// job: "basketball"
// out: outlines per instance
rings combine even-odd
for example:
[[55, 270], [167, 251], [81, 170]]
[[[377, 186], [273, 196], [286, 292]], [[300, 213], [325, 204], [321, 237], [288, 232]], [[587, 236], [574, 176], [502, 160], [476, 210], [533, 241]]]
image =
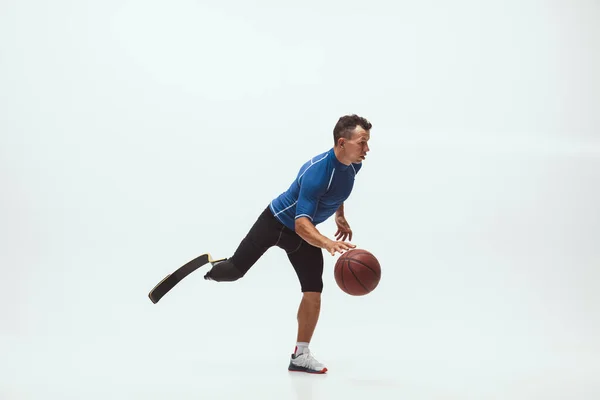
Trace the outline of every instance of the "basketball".
[[378, 260], [373, 254], [366, 250], [358, 249], [352, 249], [342, 254], [338, 259], [335, 265], [334, 272], [335, 279], [341, 290], [350, 295], [355, 296], [360, 296], [365, 295], [371, 292], [378, 286], [381, 275], [381, 268]]

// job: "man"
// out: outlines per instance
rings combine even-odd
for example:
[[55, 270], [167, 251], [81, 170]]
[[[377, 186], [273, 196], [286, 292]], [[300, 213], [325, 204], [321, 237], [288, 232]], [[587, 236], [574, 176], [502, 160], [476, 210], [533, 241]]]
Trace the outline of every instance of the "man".
[[[329, 150], [315, 156], [302, 165], [296, 177], [287, 190], [271, 201], [256, 221], [239, 245], [232, 257], [214, 264], [213, 268], [205, 274], [205, 279], [216, 281], [234, 281], [244, 276], [247, 272], [270, 247], [277, 246], [285, 251], [298, 277], [303, 295], [297, 314], [298, 326], [296, 347], [289, 364], [288, 370], [315, 373], [325, 373], [328, 369], [310, 354], [309, 345], [319, 318], [323, 285], [323, 248], [333, 256], [355, 247], [345, 239], [352, 240], [352, 232], [344, 214], [344, 202], [351, 193], [356, 175], [360, 170], [369, 148], [371, 122], [354, 114], [340, 117], [333, 130], [334, 146]], [[335, 212], [337, 229], [334, 241], [321, 234], [315, 226], [331, 217]]]

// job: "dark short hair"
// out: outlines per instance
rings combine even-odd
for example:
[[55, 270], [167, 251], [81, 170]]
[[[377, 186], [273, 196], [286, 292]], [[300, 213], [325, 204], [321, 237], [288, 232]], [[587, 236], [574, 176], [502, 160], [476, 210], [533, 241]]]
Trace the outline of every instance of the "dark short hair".
[[361, 126], [364, 130], [368, 131], [372, 128], [372, 124], [366, 119], [355, 114], [345, 115], [339, 118], [333, 130], [334, 145], [337, 145], [338, 139], [342, 137], [347, 139], [351, 138], [353, 132], [356, 126]]

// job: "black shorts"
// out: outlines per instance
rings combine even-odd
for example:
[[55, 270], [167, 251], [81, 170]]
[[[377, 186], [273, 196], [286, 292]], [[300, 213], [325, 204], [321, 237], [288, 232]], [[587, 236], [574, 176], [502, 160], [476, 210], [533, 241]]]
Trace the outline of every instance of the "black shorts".
[[302, 292], [323, 292], [323, 254], [321, 249], [308, 243], [292, 230], [283, 225], [273, 214], [268, 205], [257, 219], [232, 256], [229, 259], [244, 275], [270, 247], [276, 246], [286, 251], [288, 257], [298, 277]]

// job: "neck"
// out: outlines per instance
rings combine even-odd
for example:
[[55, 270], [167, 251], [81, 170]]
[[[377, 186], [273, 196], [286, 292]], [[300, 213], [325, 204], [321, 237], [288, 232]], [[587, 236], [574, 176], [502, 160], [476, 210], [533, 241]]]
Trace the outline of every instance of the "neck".
[[339, 162], [340, 162], [345, 165], [350, 165], [351, 163], [351, 161], [347, 160], [345, 156], [344, 155], [344, 150], [339, 146], [335, 146], [334, 149], [334, 153]]

